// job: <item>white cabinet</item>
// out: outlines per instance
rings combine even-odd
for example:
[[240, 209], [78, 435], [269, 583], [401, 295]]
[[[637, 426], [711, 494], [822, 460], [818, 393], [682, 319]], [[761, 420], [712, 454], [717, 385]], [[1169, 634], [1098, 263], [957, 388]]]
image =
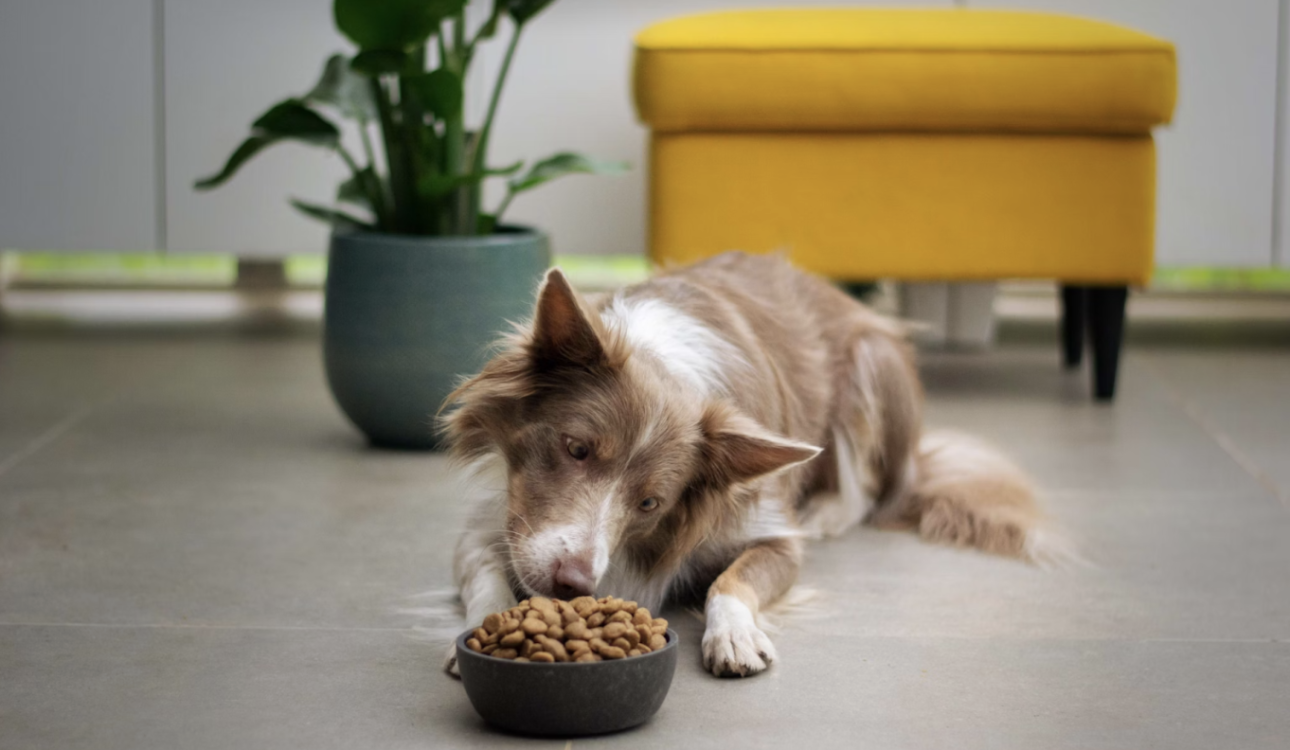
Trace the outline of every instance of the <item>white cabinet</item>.
[[[1168, 266], [1266, 267], [1272, 263], [1273, 194], [1276, 166], [1276, 94], [1278, 78], [1278, 0], [1008, 0], [1007, 7], [1069, 13], [1118, 23], [1173, 41], [1178, 49], [1179, 101], [1173, 124], [1158, 131], [1158, 182], [1157, 265]], [[969, 6], [986, 4], [969, 0]]]
[[5, 2], [0, 25], [0, 248], [52, 250], [151, 250], [159, 247], [158, 148], [153, 0], [59, 0], [55, 2]]
[[250, 123], [271, 105], [291, 95], [305, 93], [315, 82], [327, 57], [350, 46], [333, 30], [328, 0], [165, 0], [164, 27], [165, 61], [166, 236], [170, 252], [232, 253], [245, 257], [320, 252], [326, 249], [327, 226], [300, 215], [286, 203], [289, 196], [329, 205], [346, 170], [339, 158], [327, 151], [296, 144], [278, 144], [247, 163], [232, 180], [215, 190], [198, 193], [191, 186], [196, 179], [216, 172], [248, 132]]

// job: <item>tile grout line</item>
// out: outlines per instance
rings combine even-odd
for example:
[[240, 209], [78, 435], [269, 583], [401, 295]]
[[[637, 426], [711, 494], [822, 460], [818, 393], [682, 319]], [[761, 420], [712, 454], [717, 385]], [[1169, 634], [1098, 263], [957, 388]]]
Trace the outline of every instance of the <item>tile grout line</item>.
[[25, 460], [54, 442], [87, 416], [91, 411], [91, 407], [85, 407], [73, 413], [54, 425], [38, 436], [25, 446], [0, 462], [0, 477]]
[[[67, 623], [33, 621], [29, 622], [0, 622], [0, 627], [24, 627], [141, 630], [207, 630], [218, 631], [231, 630], [277, 632], [305, 632], [406, 633], [415, 632], [412, 628], [370, 627], [283, 626], [173, 624], [155, 623], [118, 624], [108, 623]], [[1114, 642], [1158, 643], [1198, 643], [1290, 644], [1290, 638], [1275, 637], [1236, 638], [1174, 637], [1116, 637], [1112, 636], [1032, 637], [1010, 635], [988, 636], [941, 635], [921, 636], [881, 635], [866, 635], [857, 637], [863, 640], [933, 640], [958, 641], [1025, 641]]]
[[1178, 406], [1189, 419], [1218, 444], [1221, 449], [1246, 473], [1285, 507], [1290, 510], [1290, 496], [1283, 492], [1277, 483], [1251, 458], [1240, 449], [1232, 438], [1210, 421], [1195, 404], [1182, 395], [1181, 391], [1166, 377], [1149, 357], [1143, 357], [1142, 361], [1158, 381], [1163, 385], [1166, 396]]
[[415, 628], [377, 627], [305, 626], [277, 625], [234, 625], [167, 623], [96, 623], [74, 622], [18, 621], [0, 622], [0, 628], [11, 627], [83, 628], [90, 629], [145, 629], [162, 630], [166, 629], [187, 630], [236, 630], [297, 632], [306, 631], [329, 632], [383, 632], [416, 633]]

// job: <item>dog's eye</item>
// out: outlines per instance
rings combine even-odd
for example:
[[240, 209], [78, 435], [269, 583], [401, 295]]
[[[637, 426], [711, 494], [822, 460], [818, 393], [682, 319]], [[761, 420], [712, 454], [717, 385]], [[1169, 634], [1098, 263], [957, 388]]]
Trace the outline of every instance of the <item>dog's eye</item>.
[[580, 441], [571, 438], [566, 440], [566, 447], [569, 454], [577, 461], [584, 461], [589, 455], [590, 450], [586, 444]]
[[657, 498], [649, 497], [641, 501], [638, 506], [641, 511], [647, 512], [655, 510], [659, 505]]

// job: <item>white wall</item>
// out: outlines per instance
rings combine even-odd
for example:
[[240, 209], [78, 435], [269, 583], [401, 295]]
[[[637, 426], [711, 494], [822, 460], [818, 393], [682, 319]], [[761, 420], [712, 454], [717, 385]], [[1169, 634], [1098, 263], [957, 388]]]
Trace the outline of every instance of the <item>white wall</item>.
[[[283, 145], [258, 157], [225, 187], [195, 195], [191, 181], [217, 168], [245, 134], [250, 120], [281, 97], [308, 89], [327, 53], [348, 48], [332, 28], [328, 0], [62, 0], [58, 2], [7, 4], [0, 36], [0, 246], [33, 249], [136, 249], [274, 255], [324, 250], [326, 229], [297, 215], [285, 203], [289, 194], [326, 203], [344, 170], [334, 157], [301, 146]], [[1290, 197], [1283, 190], [1276, 204], [1277, 50], [1281, 0], [1006, 0], [1005, 5], [1101, 17], [1175, 40], [1179, 47], [1181, 90], [1176, 123], [1160, 134], [1159, 262], [1171, 265], [1267, 266], [1274, 262], [1274, 215], [1290, 218]], [[553, 234], [557, 251], [577, 253], [641, 253], [645, 238], [645, 131], [636, 123], [630, 100], [631, 39], [635, 31], [657, 20], [692, 12], [739, 7], [858, 3], [779, 0], [558, 0], [526, 33], [496, 127], [493, 163], [502, 164], [570, 148], [636, 165], [626, 177], [571, 177], [516, 200], [509, 219], [540, 224]], [[477, 117], [502, 50], [500, 40], [485, 49], [472, 84], [470, 110]], [[153, 68], [155, 26], [164, 30], [164, 76]], [[1290, 157], [1282, 151], [1280, 170], [1290, 169]], [[1280, 248], [1281, 262], [1290, 265], [1290, 249]], [[474, 0], [476, 16], [489, 4]], [[163, 7], [164, 25], [152, 14]]]

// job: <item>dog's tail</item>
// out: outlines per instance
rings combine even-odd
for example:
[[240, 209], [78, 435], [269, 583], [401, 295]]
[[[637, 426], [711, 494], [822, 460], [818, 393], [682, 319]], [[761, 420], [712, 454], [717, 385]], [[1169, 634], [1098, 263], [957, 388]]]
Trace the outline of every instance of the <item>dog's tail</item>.
[[1061, 537], [1046, 527], [1034, 490], [1023, 473], [996, 448], [977, 438], [956, 432], [940, 431], [924, 434], [911, 461], [910, 475], [901, 491], [874, 510], [869, 523], [881, 528], [914, 529], [926, 541], [979, 549], [985, 552], [1024, 559], [1044, 566], [1078, 560], [1072, 547]]

